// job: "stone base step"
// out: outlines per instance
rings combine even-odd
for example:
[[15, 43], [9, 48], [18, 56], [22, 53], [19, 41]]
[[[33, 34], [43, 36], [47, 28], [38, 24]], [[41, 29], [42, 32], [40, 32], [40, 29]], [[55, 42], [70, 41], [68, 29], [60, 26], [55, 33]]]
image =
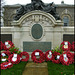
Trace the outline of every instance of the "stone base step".
[[26, 66], [27, 67], [35, 67], [33, 68], [38, 67], [47, 67], [47, 63], [46, 62], [40, 63], [29, 62]]
[[24, 70], [22, 75], [48, 75], [48, 71], [47, 64], [46, 62], [40, 63], [28, 62], [25, 68], [25, 70]]

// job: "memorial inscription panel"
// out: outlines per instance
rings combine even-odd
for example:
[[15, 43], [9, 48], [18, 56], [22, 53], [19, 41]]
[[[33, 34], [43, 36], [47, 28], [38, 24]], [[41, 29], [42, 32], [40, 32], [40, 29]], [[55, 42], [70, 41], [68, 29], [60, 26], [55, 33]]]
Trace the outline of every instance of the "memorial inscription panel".
[[32, 52], [37, 49], [39, 49], [44, 52], [48, 51], [46, 50], [51, 50], [51, 42], [23, 42], [23, 51]]

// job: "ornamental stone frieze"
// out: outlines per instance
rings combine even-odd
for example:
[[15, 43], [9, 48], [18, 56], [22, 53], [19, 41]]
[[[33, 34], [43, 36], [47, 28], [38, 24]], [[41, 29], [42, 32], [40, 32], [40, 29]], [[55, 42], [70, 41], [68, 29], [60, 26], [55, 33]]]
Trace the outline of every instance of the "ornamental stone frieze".
[[[52, 27], [58, 24], [58, 20], [56, 20], [51, 14], [38, 10], [34, 10], [36, 11], [32, 11], [22, 16], [19, 20], [15, 21], [12, 22], [12, 25], [17, 26], [22, 26], [20, 27], [25, 26], [29, 26], [34, 24], [39, 23], [45, 26], [52, 26]], [[63, 24], [61, 20], [59, 20], [59, 24], [61, 25]], [[60, 23], [61, 23], [62, 24], [60, 24]]]

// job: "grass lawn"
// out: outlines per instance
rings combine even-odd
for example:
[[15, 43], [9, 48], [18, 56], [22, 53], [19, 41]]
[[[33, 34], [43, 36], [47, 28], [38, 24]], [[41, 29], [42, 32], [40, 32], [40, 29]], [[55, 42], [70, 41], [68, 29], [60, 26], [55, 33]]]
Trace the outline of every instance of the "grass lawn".
[[26, 62], [21, 62], [18, 64], [14, 64], [13, 67], [10, 68], [5, 70], [1, 70], [1, 75], [22, 75], [23, 69], [24, 71], [25, 65], [28, 63]]
[[49, 75], [74, 75], [74, 64], [71, 64], [68, 66], [65, 65], [52, 63], [50, 60], [49, 62], [47, 62], [48, 67], [48, 71]]

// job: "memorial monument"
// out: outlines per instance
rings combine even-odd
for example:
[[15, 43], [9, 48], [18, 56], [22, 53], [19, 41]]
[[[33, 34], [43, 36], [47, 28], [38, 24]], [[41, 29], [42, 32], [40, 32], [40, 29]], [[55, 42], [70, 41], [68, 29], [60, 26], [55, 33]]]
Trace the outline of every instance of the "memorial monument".
[[31, 11], [38, 10], [39, 10], [49, 13], [54, 16], [56, 20], [60, 20], [60, 18], [56, 11], [56, 6], [52, 3], [54, 2], [47, 4], [44, 3], [40, 0], [31, 0], [31, 3], [24, 6], [22, 4], [21, 7], [17, 10], [16, 17], [15, 15], [14, 20], [17, 20], [22, 16], [27, 13]]
[[[6, 36], [10, 35], [11, 37], [12, 42], [16, 45], [15, 46], [19, 48], [19, 50], [28, 52], [31, 56], [31, 54], [34, 50], [39, 49], [44, 52], [48, 51], [46, 50], [51, 50], [51, 49], [56, 47], [56, 46], [60, 45], [63, 40], [63, 35], [66, 34], [74, 34], [74, 27], [64, 27], [64, 24], [60, 18], [61, 17], [57, 14], [56, 9], [56, 7], [53, 2], [48, 4], [46, 4], [40, 0], [32, 0], [31, 3], [25, 5], [21, 5], [20, 7], [15, 14], [16, 15], [12, 15], [12, 14], [16, 11], [14, 11], [10, 14], [14, 20], [11, 21], [11, 24], [9, 26], [11, 27], [2, 27], [1, 30], [1, 35]], [[68, 12], [66, 9], [63, 13], [67, 14], [69, 17]], [[5, 15], [9, 13], [10, 12], [6, 13], [5, 11]], [[6, 37], [5, 39], [6, 39], [10, 37]], [[7, 22], [11, 19], [9, 17], [9, 20]], [[3, 40], [5, 41], [4, 38]], [[11, 7], [10, 5], [9, 7]], [[7, 17], [6, 19], [8, 19]], [[6, 35], [7, 34], [9, 35]]]

